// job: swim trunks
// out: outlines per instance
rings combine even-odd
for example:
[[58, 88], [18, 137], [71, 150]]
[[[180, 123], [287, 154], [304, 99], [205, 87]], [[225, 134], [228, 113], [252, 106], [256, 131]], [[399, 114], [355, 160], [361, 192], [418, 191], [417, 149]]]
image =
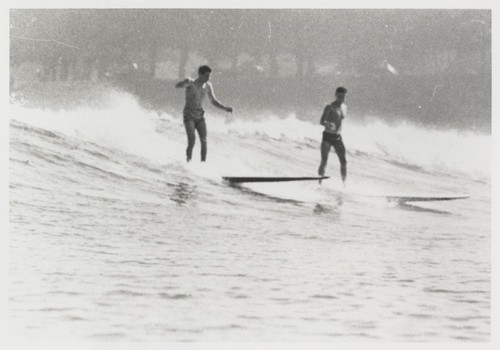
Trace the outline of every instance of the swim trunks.
[[188, 121], [192, 121], [197, 122], [204, 120], [204, 110], [202, 109], [191, 109], [186, 108], [183, 110], [183, 114], [184, 122]]
[[337, 144], [343, 144], [341, 135], [339, 134], [327, 133], [329, 132], [324, 131], [322, 140], [327, 142], [334, 146]]

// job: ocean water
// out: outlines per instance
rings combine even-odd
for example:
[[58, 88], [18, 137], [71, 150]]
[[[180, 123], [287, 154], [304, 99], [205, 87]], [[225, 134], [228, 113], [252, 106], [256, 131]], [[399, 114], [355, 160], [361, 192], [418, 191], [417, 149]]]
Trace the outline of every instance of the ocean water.
[[[332, 151], [326, 173], [332, 177], [321, 184], [314, 182], [230, 185], [221, 176], [315, 176], [319, 164], [320, 126], [291, 115], [253, 114], [236, 110], [232, 116], [207, 108], [209, 162], [199, 163], [199, 142], [195, 147], [193, 163], [184, 163], [186, 138], [180, 115], [143, 110], [131, 95], [116, 91], [110, 93], [106, 107], [81, 107], [64, 110], [28, 108], [17, 102], [10, 105], [10, 130], [9, 334], [14, 338], [123, 342], [277, 341], [362, 342], [484, 342], [490, 340], [491, 211], [490, 136], [469, 131], [431, 129], [405, 122], [391, 126], [376, 116], [346, 119], [342, 134], [348, 151], [348, 182], [342, 187], [337, 157]], [[397, 203], [386, 200], [386, 195], [463, 195], [468, 199], [444, 202]]]

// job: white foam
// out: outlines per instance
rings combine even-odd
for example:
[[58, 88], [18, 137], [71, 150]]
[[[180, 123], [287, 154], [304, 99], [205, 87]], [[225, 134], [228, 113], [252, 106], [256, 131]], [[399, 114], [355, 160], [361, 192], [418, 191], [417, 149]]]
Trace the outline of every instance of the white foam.
[[[181, 117], [172, 116], [166, 113], [159, 114], [142, 109], [133, 96], [122, 92], [111, 92], [107, 109], [83, 107], [66, 111], [56, 111], [27, 108], [15, 105], [11, 105], [11, 117], [29, 124], [117, 149], [164, 164], [184, 161], [186, 142]], [[362, 122], [354, 116], [350, 116], [343, 124], [343, 138], [349, 152], [361, 152], [432, 171], [467, 174], [475, 178], [489, 178], [490, 171], [491, 137], [470, 131], [442, 130], [424, 128], [404, 121], [396, 125], [390, 125], [381, 121], [374, 117], [371, 122]], [[239, 175], [262, 174], [263, 169], [272, 175], [273, 169], [256, 168], [255, 160], [239, 156], [230, 159], [212, 151], [230, 144], [214, 146], [211, 135], [238, 135], [247, 139], [251, 136], [264, 150], [266, 140], [299, 143], [306, 145], [316, 142], [313, 146], [320, 147], [322, 128], [317, 121], [302, 121], [292, 114], [283, 117], [271, 113], [256, 115], [242, 113], [231, 115], [210, 111], [206, 114], [209, 133], [209, 158], [211, 163], [216, 163], [220, 172], [237, 171]], [[167, 125], [162, 132], [157, 129], [159, 121]], [[235, 144], [231, 146], [238, 148], [239, 144]]]

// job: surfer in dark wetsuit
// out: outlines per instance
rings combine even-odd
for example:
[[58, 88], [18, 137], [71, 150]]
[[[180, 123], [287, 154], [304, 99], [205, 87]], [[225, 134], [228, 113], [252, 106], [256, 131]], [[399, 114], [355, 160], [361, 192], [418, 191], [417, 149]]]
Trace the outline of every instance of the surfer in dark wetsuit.
[[201, 146], [201, 161], [205, 162], [207, 153], [207, 131], [202, 104], [206, 94], [214, 106], [228, 112], [232, 112], [233, 108], [224, 106], [216, 99], [212, 85], [209, 81], [211, 73], [211, 68], [205, 65], [198, 68], [198, 78], [194, 80], [188, 78], [175, 84], [175, 88], [186, 88], [186, 101], [183, 113], [184, 123], [188, 140], [188, 145], [186, 151], [186, 158], [188, 162], [191, 160], [196, 137], [195, 130], [197, 131], [200, 138]]
[[330, 150], [332, 146], [333, 146], [339, 159], [341, 167], [340, 170], [343, 182], [345, 182], [347, 173], [347, 164], [345, 154], [346, 154], [345, 147], [342, 140], [341, 134], [342, 120], [346, 117], [347, 111], [347, 106], [342, 102], [344, 102], [347, 91], [344, 87], [338, 87], [335, 94], [336, 98], [332, 103], [326, 106], [322, 115], [320, 122], [325, 128], [322, 139], [321, 148], [321, 162], [318, 171], [319, 176], [324, 176]]

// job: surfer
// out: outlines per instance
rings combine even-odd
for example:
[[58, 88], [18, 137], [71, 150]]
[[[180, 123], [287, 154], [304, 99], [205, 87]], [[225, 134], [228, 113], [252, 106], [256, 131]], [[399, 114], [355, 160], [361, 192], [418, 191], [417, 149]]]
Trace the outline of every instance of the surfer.
[[342, 140], [341, 133], [342, 120], [346, 117], [347, 107], [344, 102], [347, 91], [345, 87], [337, 87], [335, 94], [336, 99], [330, 104], [325, 107], [319, 123], [325, 127], [322, 138], [321, 149], [321, 162], [318, 171], [319, 176], [324, 176], [330, 150], [333, 145], [342, 167], [340, 168], [342, 180], [345, 183], [347, 172], [347, 164], [345, 154], [345, 147]]
[[202, 104], [206, 94], [214, 106], [227, 112], [232, 112], [233, 109], [222, 104], [216, 99], [212, 85], [209, 81], [212, 70], [208, 65], [199, 66], [198, 73], [198, 78], [194, 80], [187, 78], [179, 82], [174, 86], [177, 88], [186, 88], [186, 97], [185, 106], [183, 112], [183, 116], [184, 124], [188, 140], [188, 145], [186, 151], [186, 158], [188, 163], [191, 159], [196, 138], [195, 133], [195, 129], [198, 133], [201, 144], [201, 161], [205, 162], [207, 153], [207, 130], [204, 115], [204, 110]]

